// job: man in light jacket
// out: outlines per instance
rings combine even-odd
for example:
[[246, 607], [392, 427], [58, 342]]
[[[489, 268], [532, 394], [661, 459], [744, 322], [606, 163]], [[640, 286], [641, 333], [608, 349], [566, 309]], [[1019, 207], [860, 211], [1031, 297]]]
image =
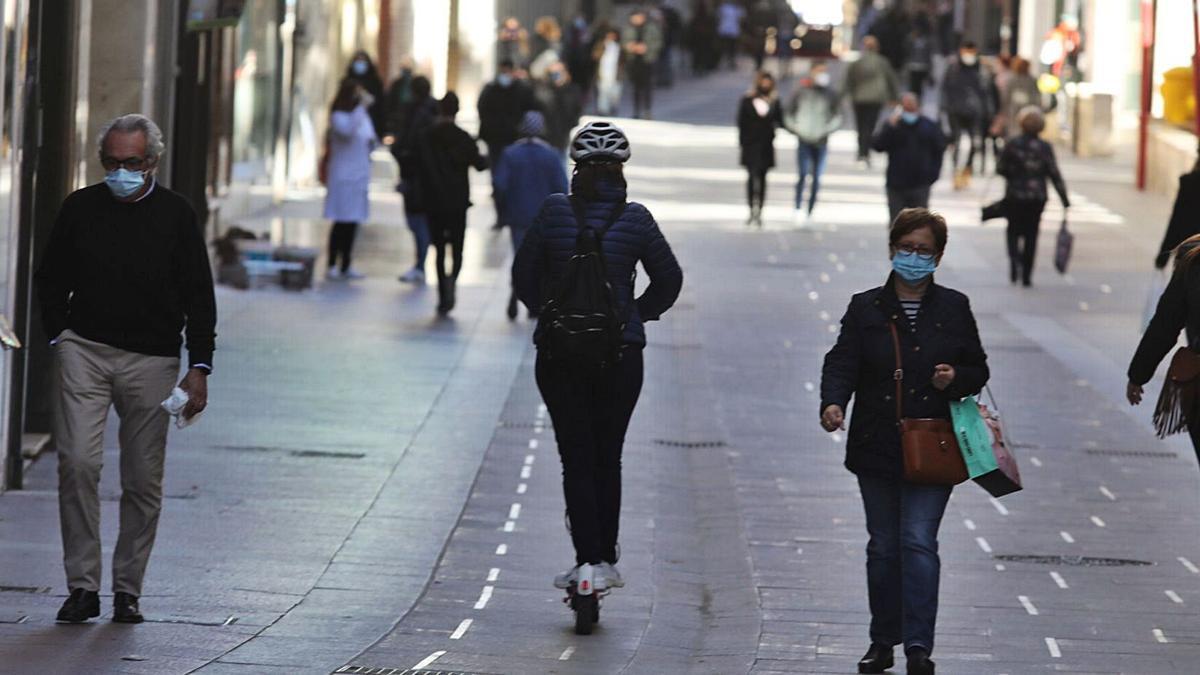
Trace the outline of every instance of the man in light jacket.
[[[817, 61], [812, 66], [809, 73], [798, 81], [797, 88], [784, 111], [784, 126], [798, 137], [798, 151], [797, 160], [799, 175], [795, 195], [795, 219], [799, 222], [803, 218], [811, 219], [818, 193], [820, 180], [826, 162], [828, 137], [843, 125], [837, 93], [831, 88], [831, 78], [825, 61]], [[803, 210], [803, 192], [810, 170], [813, 176], [807, 211]]]
[[870, 165], [871, 138], [884, 105], [896, 101], [899, 95], [899, 87], [897, 75], [887, 60], [878, 53], [879, 43], [875, 37], [869, 35], [863, 38], [863, 49], [858, 60], [849, 65], [841, 93], [852, 101], [858, 135], [858, 160]]

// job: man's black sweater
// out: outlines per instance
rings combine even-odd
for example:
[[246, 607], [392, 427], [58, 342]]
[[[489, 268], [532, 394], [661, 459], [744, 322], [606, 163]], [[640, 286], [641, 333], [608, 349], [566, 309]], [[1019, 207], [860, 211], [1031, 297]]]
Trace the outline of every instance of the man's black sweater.
[[68, 196], [60, 209], [47, 250], [35, 277], [46, 333], [52, 339], [68, 328], [82, 337], [128, 351], [155, 356], [179, 356], [185, 323], [189, 365], [212, 365], [216, 316], [213, 283], [207, 249], [193, 209], [184, 197], [158, 184], [142, 200], [130, 203], [117, 201], [103, 182], [81, 189]]

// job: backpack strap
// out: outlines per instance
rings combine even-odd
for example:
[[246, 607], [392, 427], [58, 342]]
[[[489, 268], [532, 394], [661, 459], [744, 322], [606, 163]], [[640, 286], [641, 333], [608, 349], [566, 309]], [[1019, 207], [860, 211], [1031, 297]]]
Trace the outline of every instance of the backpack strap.
[[[627, 206], [627, 202], [623, 201], [612, 210], [607, 219], [603, 230], [596, 230], [596, 228], [592, 228], [596, 234], [598, 242], [603, 236], [615, 223], [623, 214]], [[572, 194], [569, 198], [576, 222], [578, 228], [590, 227], [587, 224], [584, 212], [585, 205], [582, 200]]]

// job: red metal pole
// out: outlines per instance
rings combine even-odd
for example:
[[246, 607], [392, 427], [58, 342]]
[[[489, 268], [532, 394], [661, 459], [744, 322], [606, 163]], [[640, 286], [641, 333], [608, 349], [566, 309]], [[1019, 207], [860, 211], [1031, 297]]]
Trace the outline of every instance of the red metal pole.
[[1193, 0], [1193, 18], [1194, 40], [1194, 49], [1192, 69], [1194, 89], [1194, 96], [1195, 104], [1193, 112], [1194, 116], [1194, 126], [1197, 136], [1200, 137], [1200, 2]]
[[1152, 98], [1153, 70], [1153, 49], [1155, 38], [1155, 19], [1156, 11], [1155, 0], [1141, 0], [1142, 48], [1142, 73], [1138, 144], [1136, 185], [1138, 190], [1145, 190], [1146, 182], [1148, 131]]

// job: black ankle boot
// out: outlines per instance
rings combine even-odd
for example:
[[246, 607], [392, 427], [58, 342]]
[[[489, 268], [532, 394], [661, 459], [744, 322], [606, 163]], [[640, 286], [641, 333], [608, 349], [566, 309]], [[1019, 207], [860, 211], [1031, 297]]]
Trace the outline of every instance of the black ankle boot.
[[894, 665], [893, 647], [877, 643], [872, 643], [866, 654], [862, 657], [858, 663], [858, 673], [883, 673]]
[[917, 646], [906, 651], [907, 667], [907, 671], [908, 675], [933, 675], [935, 672], [935, 663], [929, 657], [929, 652]]

